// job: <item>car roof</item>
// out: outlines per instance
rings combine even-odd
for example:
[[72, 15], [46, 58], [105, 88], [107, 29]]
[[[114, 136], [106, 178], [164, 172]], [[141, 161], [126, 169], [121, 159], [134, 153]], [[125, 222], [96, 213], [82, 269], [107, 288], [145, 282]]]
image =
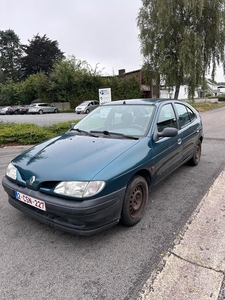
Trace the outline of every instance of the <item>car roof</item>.
[[47, 104], [52, 105], [49, 103], [31, 103], [31, 105], [36, 105]]
[[178, 102], [182, 103], [184, 102], [176, 99], [167, 99], [149, 98], [142, 98], [140, 99], [128, 99], [112, 101], [104, 104], [105, 105], [118, 105], [127, 104], [131, 104], [138, 105], [136, 104], [143, 105], [147, 105], [145, 104], [154, 105], [158, 105], [162, 103], [173, 102]]

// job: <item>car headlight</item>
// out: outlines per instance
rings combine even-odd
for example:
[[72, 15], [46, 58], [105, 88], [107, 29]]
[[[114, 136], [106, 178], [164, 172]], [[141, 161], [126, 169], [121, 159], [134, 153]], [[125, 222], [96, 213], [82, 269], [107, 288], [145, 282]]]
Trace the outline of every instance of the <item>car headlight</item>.
[[16, 177], [17, 172], [17, 168], [11, 163], [10, 162], [6, 170], [6, 175], [11, 178], [15, 180], [16, 180], [17, 176]]
[[77, 181], [69, 181], [67, 182], [62, 182], [57, 185], [54, 190], [55, 193], [63, 195], [75, 197], [79, 198], [88, 197], [92, 196], [98, 193], [103, 189], [105, 185], [105, 181], [91, 181], [87, 182]]

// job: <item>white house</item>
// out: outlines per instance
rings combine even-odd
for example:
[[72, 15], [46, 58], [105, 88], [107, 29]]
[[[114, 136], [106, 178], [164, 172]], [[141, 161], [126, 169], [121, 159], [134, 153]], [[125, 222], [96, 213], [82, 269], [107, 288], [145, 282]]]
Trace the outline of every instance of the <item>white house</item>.
[[[160, 98], [174, 98], [175, 90], [175, 86], [172, 90], [167, 88], [161, 87], [160, 92]], [[181, 85], [180, 88], [179, 92], [178, 99], [183, 100], [188, 100], [188, 85]], [[198, 90], [197, 92], [196, 90], [194, 97], [195, 98], [199, 98]]]

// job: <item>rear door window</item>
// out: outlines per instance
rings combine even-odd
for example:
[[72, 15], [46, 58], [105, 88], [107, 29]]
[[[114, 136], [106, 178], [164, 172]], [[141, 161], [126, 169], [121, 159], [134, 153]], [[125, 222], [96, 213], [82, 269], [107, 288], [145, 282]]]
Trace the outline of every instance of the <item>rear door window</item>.
[[182, 128], [186, 126], [192, 122], [196, 117], [195, 113], [188, 107], [185, 105], [176, 103], [175, 105], [178, 113], [179, 124], [180, 128]]

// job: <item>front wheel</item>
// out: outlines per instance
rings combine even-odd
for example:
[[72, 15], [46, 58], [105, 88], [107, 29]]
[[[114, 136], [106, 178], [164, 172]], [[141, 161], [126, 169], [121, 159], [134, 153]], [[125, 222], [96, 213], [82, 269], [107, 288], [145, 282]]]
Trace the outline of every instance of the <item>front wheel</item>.
[[86, 114], [89, 114], [90, 112], [90, 110], [88, 108], [86, 111]]
[[132, 226], [136, 224], [140, 221], [143, 216], [146, 206], [148, 199], [148, 186], [146, 181], [143, 177], [139, 176], [134, 176], [130, 181], [127, 186], [127, 187], [124, 199], [121, 216], [121, 223], [122, 223], [127, 226]]
[[39, 110], [39, 114], [43, 114], [43, 110]]
[[199, 162], [201, 157], [201, 142], [200, 139], [195, 147], [194, 151], [193, 156], [188, 162], [189, 165], [194, 166], [198, 165]]

